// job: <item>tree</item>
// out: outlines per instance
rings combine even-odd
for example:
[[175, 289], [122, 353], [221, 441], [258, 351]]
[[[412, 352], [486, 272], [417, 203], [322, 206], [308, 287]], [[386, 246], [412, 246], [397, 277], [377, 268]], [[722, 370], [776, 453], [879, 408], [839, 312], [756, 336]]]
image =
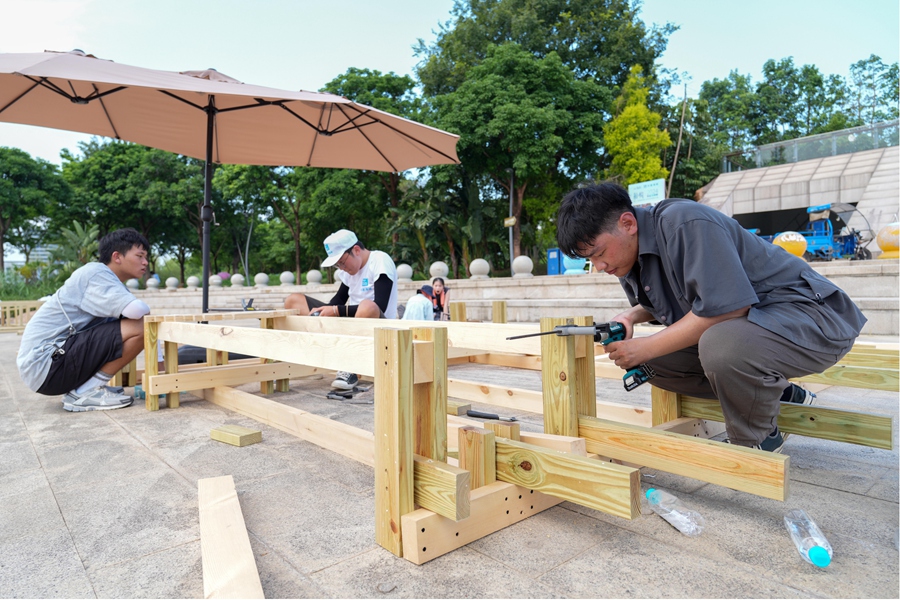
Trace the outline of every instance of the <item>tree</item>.
[[742, 75], [733, 69], [726, 78], [721, 80], [716, 78], [701, 85], [699, 99], [705, 102], [706, 111], [709, 117], [710, 133], [715, 143], [722, 144], [731, 149], [742, 149], [750, 145], [753, 140], [750, 121], [751, 107], [755, 101], [755, 94], [752, 88], [750, 75]]
[[61, 234], [59, 242], [50, 255], [53, 263], [60, 265], [57, 278], [60, 283], [64, 282], [75, 270], [92, 261], [98, 253], [99, 245], [99, 226], [95, 224], [86, 227], [77, 221], [74, 221], [71, 229], [66, 227], [61, 228]]
[[9, 234], [19, 230], [23, 236], [9, 240], [27, 246], [32, 238], [24, 233], [29, 229], [29, 222], [33, 222], [48, 211], [51, 205], [67, 203], [69, 189], [59, 173], [55, 165], [41, 159], [34, 159], [28, 153], [16, 148], [0, 147], [0, 274], [5, 268], [2, 250]]
[[[515, 254], [522, 254], [521, 236], [523, 200], [530, 189], [556, 177], [579, 178], [595, 169], [602, 140], [602, 114], [610, 99], [607, 90], [590, 81], [579, 81], [554, 52], [540, 59], [513, 42], [490, 48], [483, 62], [471, 70], [467, 79], [457, 90], [434, 99], [442, 128], [462, 135], [457, 147], [461, 160], [469, 171], [486, 174], [495, 188], [508, 198], [513, 185], [513, 214], [518, 220], [513, 230]], [[515, 177], [511, 185], [510, 170]]]
[[659, 129], [661, 115], [651, 112], [646, 104], [649, 90], [641, 73], [641, 67], [635, 65], [619, 99], [620, 113], [605, 126], [606, 148], [612, 159], [608, 174], [619, 178], [623, 185], [642, 182], [666, 177], [669, 173], [662, 165], [660, 153], [672, 143], [668, 133]]

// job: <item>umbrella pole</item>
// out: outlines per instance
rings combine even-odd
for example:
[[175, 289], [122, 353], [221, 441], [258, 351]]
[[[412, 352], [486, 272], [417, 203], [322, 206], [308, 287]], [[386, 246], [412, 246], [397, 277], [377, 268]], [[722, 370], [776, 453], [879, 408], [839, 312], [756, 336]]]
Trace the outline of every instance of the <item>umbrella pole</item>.
[[205, 110], [208, 118], [207, 123], [206, 156], [204, 171], [204, 202], [201, 210], [202, 232], [202, 257], [203, 261], [202, 278], [202, 313], [209, 313], [210, 244], [212, 215], [211, 198], [212, 173], [213, 169], [212, 159], [213, 143], [213, 134], [215, 126], [215, 114], [214, 97], [210, 96], [208, 105]]

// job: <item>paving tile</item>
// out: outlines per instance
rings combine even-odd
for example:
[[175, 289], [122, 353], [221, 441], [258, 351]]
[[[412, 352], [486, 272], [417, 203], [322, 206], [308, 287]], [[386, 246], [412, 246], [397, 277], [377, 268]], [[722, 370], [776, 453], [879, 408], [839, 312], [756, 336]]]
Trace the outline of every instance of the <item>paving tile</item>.
[[324, 598], [328, 596], [323, 589], [308, 576], [300, 572], [283, 557], [252, 534], [250, 540], [260, 579], [265, 598]]
[[107, 566], [87, 569], [87, 574], [99, 598], [204, 598], [201, 562], [200, 542], [197, 540]]
[[22, 537], [0, 540], [0, 594], [7, 598], [97, 598], [96, 594], [90, 583], [69, 533], [64, 529], [53, 529]]
[[4, 476], [16, 473], [22, 471], [29, 471], [42, 467], [31, 441], [27, 439], [19, 439], [18, 441], [4, 442], [0, 442], [0, 476]]
[[27, 536], [50, 530], [65, 529], [65, 524], [51, 489], [46, 485], [20, 494], [6, 496], [2, 501], [2, 510], [0, 510], [0, 540]]

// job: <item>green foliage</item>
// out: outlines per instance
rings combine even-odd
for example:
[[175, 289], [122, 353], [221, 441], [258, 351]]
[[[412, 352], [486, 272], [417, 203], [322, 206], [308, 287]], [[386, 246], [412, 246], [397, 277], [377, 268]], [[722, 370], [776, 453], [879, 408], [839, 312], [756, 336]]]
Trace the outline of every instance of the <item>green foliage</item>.
[[0, 271], [0, 301], [19, 301], [36, 300], [54, 293], [58, 287], [54, 280], [40, 278], [36, 273], [37, 269], [28, 268], [26, 275], [11, 269]]
[[634, 66], [623, 89], [619, 102], [621, 110], [617, 116], [605, 126], [607, 152], [613, 157], [607, 176], [618, 178], [621, 184], [626, 185], [667, 177], [668, 171], [662, 166], [660, 152], [672, 144], [668, 133], [659, 129], [661, 116], [650, 111], [646, 104], [649, 90], [639, 66]]
[[74, 221], [71, 229], [64, 227], [60, 229], [61, 236], [56, 247], [51, 253], [51, 257], [54, 263], [60, 265], [57, 274], [57, 281], [61, 284], [77, 269], [95, 259], [99, 248], [99, 225], [95, 224], [87, 227], [76, 221]]

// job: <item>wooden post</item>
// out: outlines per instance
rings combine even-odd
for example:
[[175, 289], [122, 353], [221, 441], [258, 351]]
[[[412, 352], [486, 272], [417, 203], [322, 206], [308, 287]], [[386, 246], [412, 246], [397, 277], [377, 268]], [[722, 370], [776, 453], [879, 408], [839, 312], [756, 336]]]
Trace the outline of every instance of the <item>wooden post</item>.
[[[165, 341], [164, 344], [164, 365], [166, 374], [174, 374], [178, 373], [178, 343]], [[180, 407], [180, 392], [168, 392], [166, 397], [168, 408], [175, 408]]]
[[[545, 335], [541, 337], [543, 409], [544, 421], [544, 433], [578, 437], [577, 372], [575, 359], [576, 343], [576, 336]], [[572, 319], [554, 318], [542, 318], [540, 322], [542, 332], [553, 330], [555, 326], [567, 324]]]
[[651, 386], [652, 416], [652, 426], [656, 426], [682, 417], [681, 396], [677, 393], [664, 390], [655, 386]]
[[467, 322], [466, 307], [464, 302], [450, 302], [450, 320], [456, 322]]
[[143, 379], [143, 385], [145, 392], [145, 406], [147, 410], [152, 411], [159, 410], [159, 395], [151, 394], [149, 387], [151, 377], [158, 375], [157, 349], [158, 331], [159, 322], [150, 322], [145, 319], [144, 324], [144, 353], [145, 361]]
[[459, 429], [459, 467], [471, 473], [470, 486], [471, 490], [496, 482], [496, 445], [494, 433], [488, 430], [472, 426], [464, 426]]
[[220, 353], [216, 349], [206, 348], [206, 360], [207, 366], [219, 366]]
[[502, 324], [507, 323], [507, 305], [505, 301], [492, 301], [492, 322], [495, 323]]
[[431, 341], [433, 345], [433, 381], [429, 382], [414, 384], [413, 418], [415, 431], [414, 450], [416, 454], [446, 463], [447, 451], [447, 363], [448, 343], [447, 330], [443, 328], [413, 328], [412, 335], [414, 340]]
[[[576, 336], [575, 380], [576, 403], [578, 415], [597, 417], [596, 383], [594, 341], [592, 336]], [[589, 326], [593, 325], [592, 317], [584, 316], [575, 318], [575, 325]]]
[[413, 471], [414, 467], [412, 409], [413, 371], [412, 336], [410, 330], [375, 329], [375, 478], [376, 542], [397, 556], [402, 556], [401, 517], [414, 509]]
[[[275, 391], [274, 381], [260, 381], [260, 393], [266, 395], [271, 394]], [[260, 329], [274, 329], [274, 323], [272, 319], [268, 318], [260, 318]], [[259, 359], [263, 363], [268, 363], [273, 361], [264, 359]]]
[[517, 422], [508, 422], [502, 421], [494, 422], [485, 422], [486, 427], [492, 431], [496, 437], [509, 439], [515, 441], [520, 441], [520, 424]]

